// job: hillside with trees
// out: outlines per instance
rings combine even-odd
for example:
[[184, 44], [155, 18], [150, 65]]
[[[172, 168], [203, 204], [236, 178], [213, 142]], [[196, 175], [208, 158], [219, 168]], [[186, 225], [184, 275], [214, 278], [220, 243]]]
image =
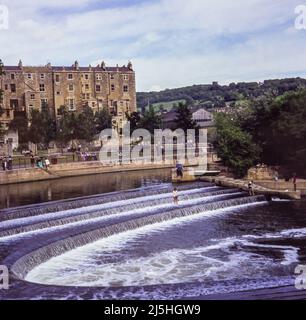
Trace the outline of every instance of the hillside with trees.
[[251, 106], [234, 115], [218, 114], [216, 118], [217, 133], [215, 139], [215, 146], [218, 153], [224, 164], [228, 166], [237, 177], [241, 177], [246, 174], [248, 168], [258, 163], [263, 163], [272, 166], [279, 166], [283, 175], [289, 177], [296, 173], [301, 176], [306, 178], [306, 89], [295, 92], [290, 92], [275, 98], [262, 98], [252, 101]]
[[216, 107], [224, 107], [225, 105], [236, 106], [243, 105], [248, 105], [249, 101], [261, 97], [276, 97], [282, 95], [286, 92], [295, 91], [306, 88], [306, 79], [298, 78], [290, 78], [286, 79], [267, 80], [261, 83], [253, 82], [248, 82], [232, 83], [228, 85], [219, 85], [217, 82], [209, 85], [196, 85], [174, 89], [169, 89], [159, 92], [139, 92], [137, 95], [137, 103], [139, 110], [143, 112], [146, 107], [153, 104], [166, 105], [168, 106], [170, 102], [175, 102], [179, 100], [185, 100], [188, 105], [192, 104], [204, 107], [208, 109]]

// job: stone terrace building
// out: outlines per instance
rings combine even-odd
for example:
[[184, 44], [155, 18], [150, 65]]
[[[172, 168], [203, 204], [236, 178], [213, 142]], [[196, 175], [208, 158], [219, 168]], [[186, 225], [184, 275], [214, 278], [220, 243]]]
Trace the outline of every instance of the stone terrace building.
[[6, 117], [3, 122], [9, 123], [17, 112], [25, 112], [29, 117], [31, 109], [49, 109], [50, 114], [56, 118], [60, 116], [58, 111], [61, 106], [65, 106], [72, 112], [82, 110], [83, 107], [88, 106], [92, 108], [94, 112], [107, 107], [113, 118], [113, 127], [120, 131], [125, 120], [125, 113], [137, 112], [136, 100], [135, 71], [134, 73], [131, 62], [126, 66], [107, 67], [104, 62], [95, 67], [80, 67], [77, 61], [71, 67], [59, 66], [52, 66], [50, 63], [45, 66], [35, 67], [23, 66], [21, 60], [17, 66], [4, 66], [5, 75], [0, 78], [0, 87], [3, 91], [3, 97], [2, 106], [5, 111], [2, 116]]

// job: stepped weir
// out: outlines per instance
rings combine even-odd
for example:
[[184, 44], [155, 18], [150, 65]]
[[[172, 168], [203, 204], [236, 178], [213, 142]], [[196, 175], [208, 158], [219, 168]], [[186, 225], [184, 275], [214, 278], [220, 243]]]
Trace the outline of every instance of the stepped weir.
[[198, 216], [204, 216], [209, 213], [215, 213], [265, 202], [265, 197], [260, 195], [251, 197], [237, 188], [225, 188], [202, 182], [195, 184], [188, 184], [179, 186], [179, 204], [174, 204], [172, 194], [173, 186], [169, 184], [106, 194], [20, 207], [9, 210], [3, 210], [0, 219], [0, 244], [10, 243], [14, 246], [22, 245], [22, 249], [6, 257], [3, 262], [10, 267], [12, 274], [19, 279], [25, 279], [28, 273], [36, 267], [55, 257], [59, 256], [74, 249], [114, 235], [140, 229], [146, 226], [157, 226], [161, 224], [165, 225], [188, 218], [194, 219]]

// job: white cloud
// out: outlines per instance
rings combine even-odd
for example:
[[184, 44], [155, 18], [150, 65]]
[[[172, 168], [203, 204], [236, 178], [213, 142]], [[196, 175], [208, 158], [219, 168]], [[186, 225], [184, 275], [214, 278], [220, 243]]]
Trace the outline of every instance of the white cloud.
[[[139, 5], [120, 8], [87, 10], [94, 0], [76, 0], [46, 1], [30, 0], [22, 3], [16, 0], [2, 0], [2, 4], [7, 2], [10, 9], [10, 30], [0, 31], [1, 57], [6, 64], [15, 64], [21, 57], [26, 64], [42, 64], [50, 61], [55, 64], [71, 64], [75, 59], [79, 59], [81, 64], [88, 64], [94, 61], [104, 59], [110, 64], [126, 64], [128, 59], [132, 59], [137, 73], [138, 90], [145, 90], [181, 86], [197, 83], [209, 82], [214, 80], [223, 81], [260, 79], [275, 75], [283, 75], [296, 72], [297, 76], [303, 72], [306, 59], [303, 55], [306, 48], [306, 32], [297, 32], [294, 28], [294, 6], [300, 3], [295, 0], [237, 0], [231, 2], [227, 0], [204, 1], [194, 0], [162, 0]], [[78, 13], [71, 12], [71, 8], [85, 9]], [[49, 7], [54, 10], [52, 15], [45, 15]], [[292, 20], [292, 28], [285, 24]], [[56, 9], [61, 14], [56, 15]]]

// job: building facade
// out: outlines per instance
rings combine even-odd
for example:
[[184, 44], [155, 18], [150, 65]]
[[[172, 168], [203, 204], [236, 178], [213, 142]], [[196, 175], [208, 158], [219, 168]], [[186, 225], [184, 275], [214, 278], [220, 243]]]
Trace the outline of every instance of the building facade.
[[3, 91], [2, 108], [4, 111], [0, 119], [2, 123], [7, 124], [11, 121], [16, 113], [21, 112], [25, 112], [29, 118], [32, 109], [43, 110], [49, 110], [50, 114], [55, 118], [60, 117], [59, 109], [63, 106], [67, 107], [70, 112], [81, 111], [85, 106], [89, 106], [95, 112], [104, 108], [108, 109], [113, 118], [112, 122], [115, 129], [119, 130], [123, 125], [126, 119], [125, 114], [137, 111], [136, 100], [136, 95], [135, 74], [131, 62], [126, 66], [107, 67], [104, 62], [95, 67], [80, 67], [77, 61], [71, 67], [63, 66], [62, 67], [49, 65], [37, 67], [23, 66], [21, 60], [17, 66], [6, 66], [2, 69], [6, 73], [0, 79], [0, 87]]

